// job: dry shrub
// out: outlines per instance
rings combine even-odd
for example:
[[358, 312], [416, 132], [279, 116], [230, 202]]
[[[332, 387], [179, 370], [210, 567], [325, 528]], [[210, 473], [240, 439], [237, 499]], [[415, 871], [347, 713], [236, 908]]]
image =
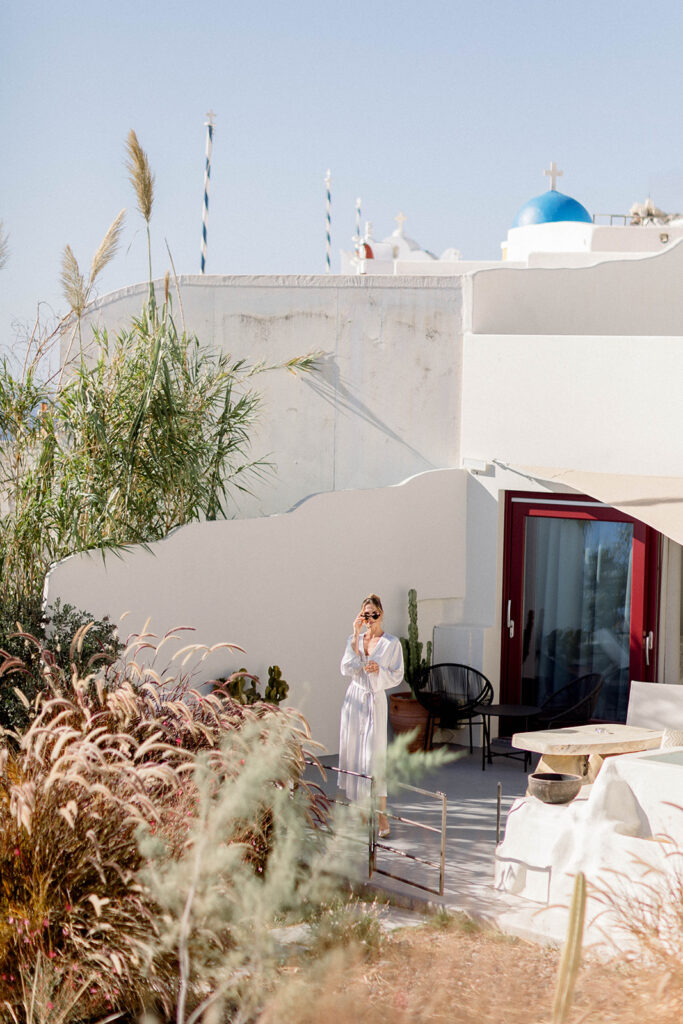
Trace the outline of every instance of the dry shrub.
[[670, 1020], [679, 1019], [683, 1014], [683, 961], [680, 953], [683, 948], [683, 851], [671, 838], [662, 836], [662, 842], [651, 862], [640, 860], [636, 863], [639, 882], [635, 885], [629, 878], [628, 873], [612, 872], [609, 881], [593, 888], [593, 896], [604, 905], [604, 912], [610, 923], [610, 929], [619, 931], [631, 958], [647, 965], [654, 977], [667, 979], [658, 998], [661, 1003], [665, 993], [680, 1014]]
[[[190, 904], [193, 933], [190, 954], [201, 953], [199, 963], [214, 961], [234, 943], [234, 922], [226, 908], [236, 898], [224, 870], [227, 864], [246, 892], [249, 877], [261, 881], [282, 868], [273, 855], [272, 841], [283, 793], [306, 825], [325, 819], [325, 806], [318, 789], [304, 782], [304, 748], [311, 741], [305, 721], [295, 712], [262, 705], [246, 709], [219, 692], [203, 695], [191, 688], [189, 677], [156, 667], [162, 645], [148, 635], [134, 638], [122, 661], [84, 679], [75, 670], [70, 679], [47, 652], [41, 652], [46, 691], [36, 699], [34, 721], [22, 737], [6, 735], [0, 756], [0, 1000], [13, 1021], [34, 1023], [60, 1007], [55, 1021], [89, 1021], [118, 1010], [137, 1015], [142, 1007], [157, 1006], [166, 1018], [175, 1010], [179, 970], [178, 929], [172, 926], [176, 908], [186, 914], [188, 861], [207, 869], [211, 843], [221, 847], [221, 874], [213, 879], [223, 898], [210, 921], [205, 907], [203, 927]], [[196, 1002], [211, 979], [211, 971], [185, 971], [185, 1002]], [[202, 650], [186, 646], [169, 660], [171, 668]]]
[[[314, 964], [290, 962], [285, 972], [285, 982], [266, 1005], [258, 1024], [355, 1024], [359, 1020], [387, 1020], [395, 1024], [497, 1024], [550, 1024], [559, 957], [558, 949], [512, 939], [469, 923], [464, 929], [457, 920], [450, 929], [437, 929], [431, 926], [405, 929], [383, 939], [379, 955], [369, 962], [359, 948], [335, 949], [327, 957]], [[670, 977], [647, 966], [619, 961], [604, 963], [588, 959], [580, 971], [574, 1005], [567, 1019], [570, 1024], [672, 1024], [682, 1019], [683, 991]]]

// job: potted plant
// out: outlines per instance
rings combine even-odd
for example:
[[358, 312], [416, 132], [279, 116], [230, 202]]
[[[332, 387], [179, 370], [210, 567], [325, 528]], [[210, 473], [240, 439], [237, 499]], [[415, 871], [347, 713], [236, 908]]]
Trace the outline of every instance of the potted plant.
[[410, 692], [401, 692], [389, 695], [389, 717], [394, 733], [398, 734], [418, 729], [418, 734], [410, 745], [410, 751], [421, 750], [424, 746], [428, 715], [427, 709], [417, 700], [415, 693], [423, 684], [431, 663], [432, 643], [428, 640], [425, 646], [419, 639], [417, 601], [417, 591], [411, 588], [408, 593], [408, 607], [409, 619], [408, 636], [399, 638], [403, 648], [404, 666], [404, 680], [410, 688]]

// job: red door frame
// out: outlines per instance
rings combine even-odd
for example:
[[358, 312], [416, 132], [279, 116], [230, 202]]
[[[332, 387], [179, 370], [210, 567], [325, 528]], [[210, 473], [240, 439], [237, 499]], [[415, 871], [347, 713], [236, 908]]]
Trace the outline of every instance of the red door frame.
[[[651, 630], [657, 638], [658, 614], [658, 584], [660, 565], [660, 534], [645, 524], [586, 495], [512, 491], [505, 495], [505, 516], [501, 650], [501, 702], [516, 704], [521, 703], [521, 648], [523, 632], [522, 616], [525, 521], [527, 516], [554, 517], [630, 523], [634, 524], [631, 606], [630, 678], [652, 682], [656, 677], [657, 642], [646, 666], [644, 638]], [[511, 638], [508, 624], [508, 608], [515, 632]], [[515, 508], [521, 514], [513, 515]]]

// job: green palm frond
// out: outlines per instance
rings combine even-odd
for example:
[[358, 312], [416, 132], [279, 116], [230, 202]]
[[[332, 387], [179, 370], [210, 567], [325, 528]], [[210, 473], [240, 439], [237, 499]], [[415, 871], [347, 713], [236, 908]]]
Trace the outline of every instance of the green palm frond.
[[312, 372], [318, 369], [318, 364], [323, 354], [321, 351], [314, 351], [306, 354], [300, 357], [295, 357], [285, 362], [282, 366], [291, 373], [296, 374], [297, 371], [302, 372]]
[[[115, 335], [95, 330], [86, 359], [82, 352], [74, 356], [69, 373], [48, 387], [31, 371], [16, 379], [9, 361], [0, 361], [0, 432], [6, 441], [0, 448], [0, 603], [19, 618], [26, 608], [40, 607], [43, 579], [51, 563], [80, 550], [98, 548], [103, 552], [160, 540], [173, 528], [197, 520], [227, 517], [240, 493], [248, 493], [271, 466], [250, 452], [251, 431], [261, 407], [252, 364], [201, 344], [196, 336], [177, 331], [169, 308], [159, 317], [149, 301], [140, 317]], [[66, 246], [61, 279], [72, 310], [81, 313], [88, 291], [73, 252]], [[259, 366], [259, 370], [313, 368], [311, 355], [274, 366]]]

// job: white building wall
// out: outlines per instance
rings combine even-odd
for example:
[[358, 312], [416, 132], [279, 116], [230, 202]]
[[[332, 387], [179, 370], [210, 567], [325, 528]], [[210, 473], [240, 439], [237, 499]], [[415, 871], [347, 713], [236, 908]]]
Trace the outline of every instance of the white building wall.
[[310, 721], [314, 737], [337, 752], [339, 716], [346, 685], [339, 673], [339, 661], [362, 599], [372, 590], [382, 596], [387, 631], [403, 635], [407, 630], [407, 590], [414, 586], [418, 590], [422, 635], [426, 640], [443, 613], [463, 608], [468, 570], [465, 549], [468, 475], [460, 469], [421, 474], [396, 487], [318, 495], [286, 514], [257, 519], [195, 523], [179, 529], [147, 550], [137, 547], [103, 562], [99, 552], [70, 557], [53, 569], [47, 581], [47, 602], [59, 599], [116, 621], [127, 611], [121, 635], [139, 632], [151, 615], [151, 630], [160, 637], [176, 626], [196, 626], [195, 634], [184, 634], [181, 643], [196, 642], [210, 645], [227, 640], [240, 645], [245, 653], [216, 652], [199, 667], [198, 682], [245, 667], [266, 682], [268, 665], [278, 664], [290, 686], [289, 703], [301, 709]]
[[[586, 268], [522, 269], [505, 268], [481, 271], [473, 275], [471, 322], [465, 327], [474, 334], [499, 335], [550, 335], [675, 336], [683, 332], [683, 289], [679, 286], [683, 275], [683, 243], [678, 242], [661, 254], [636, 259], [608, 260]], [[584, 376], [589, 375], [591, 367], [585, 366]]]
[[[254, 452], [273, 453], [278, 473], [239, 513], [250, 517], [285, 510], [314, 492], [324, 492], [286, 516], [188, 527], [154, 548], [155, 557], [139, 551], [108, 561], [106, 575], [99, 559], [75, 558], [54, 570], [48, 592], [99, 614], [133, 608], [137, 628], [150, 613], [157, 632], [186, 623], [201, 626], [203, 642], [233, 639], [247, 647], [247, 657], [236, 659], [264, 676], [268, 664], [279, 663], [292, 686], [291, 700], [310, 715], [315, 732], [334, 750], [336, 723], [343, 692], [337, 673], [340, 647], [359, 598], [371, 588], [387, 597], [389, 629], [403, 630], [407, 588], [417, 587], [423, 637], [436, 630], [437, 657], [448, 660], [468, 651], [497, 686], [499, 674], [503, 521], [501, 491], [553, 488], [499, 465], [557, 466], [606, 473], [683, 476], [680, 383], [683, 378], [683, 247], [677, 245], [660, 255], [575, 269], [491, 268], [457, 278], [187, 278], [181, 283], [187, 327], [241, 357], [279, 361], [315, 348], [324, 352], [321, 373], [306, 377], [275, 374], [262, 378], [266, 402]], [[114, 329], [140, 310], [146, 287], [139, 286], [101, 301], [93, 313]], [[462, 455], [491, 465], [482, 476], [423, 471], [458, 466]], [[458, 480], [428, 498], [421, 482], [385, 489], [415, 473], [418, 481]], [[302, 599], [320, 603], [314, 635], [298, 615]], [[367, 550], [367, 524], [374, 518], [382, 527]], [[399, 499], [419, 491], [421, 497], [404, 505]], [[321, 683], [310, 664], [321, 665]]]
[[[311, 351], [321, 352], [319, 372], [294, 376], [283, 371], [263, 374], [253, 382], [263, 396], [261, 417], [252, 433], [252, 455], [266, 457], [274, 463], [274, 472], [255, 485], [255, 496], [240, 497], [236, 512], [241, 516], [257, 516], [285, 510], [312, 493], [395, 484], [418, 472], [457, 465], [459, 457], [461, 343], [464, 289], [459, 279], [327, 277], [193, 277], [179, 279], [187, 330], [237, 357], [274, 364]], [[114, 293], [95, 304], [88, 322], [106, 325], [110, 333], [128, 325], [142, 308], [148, 286], [140, 285]], [[175, 319], [180, 327], [180, 309], [174, 300]]]
[[545, 336], [521, 335], [469, 335], [465, 337], [462, 406], [462, 456], [517, 465], [552, 466], [602, 473], [683, 476], [683, 446], [677, 441], [683, 434], [683, 403], [680, 396], [683, 377], [683, 337]]
[[583, 222], [568, 222], [564, 221], [530, 225], [510, 229], [502, 248], [505, 258], [509, 260], [528, 261], [537, 253], [554, 253], [564, 256], [580, 253], [592, 255], [594, 259], [609, 254], [624, 256], [630, 254], [661, 253], [667, 246], [683, 238], [683, 228], [682, 224], [644, 225], [635, 226], [620, 224], [607, 225]]
[[585, 222], [552, 222], [511, 228], [508, 232], [506, 241], [501, 246], [507, 260], [526, 261], [533, 252], [552, 252], [563, 253], [579, 251], [584, 253], [592, 248], [592, 239], [596, 228], [593, 224]]

